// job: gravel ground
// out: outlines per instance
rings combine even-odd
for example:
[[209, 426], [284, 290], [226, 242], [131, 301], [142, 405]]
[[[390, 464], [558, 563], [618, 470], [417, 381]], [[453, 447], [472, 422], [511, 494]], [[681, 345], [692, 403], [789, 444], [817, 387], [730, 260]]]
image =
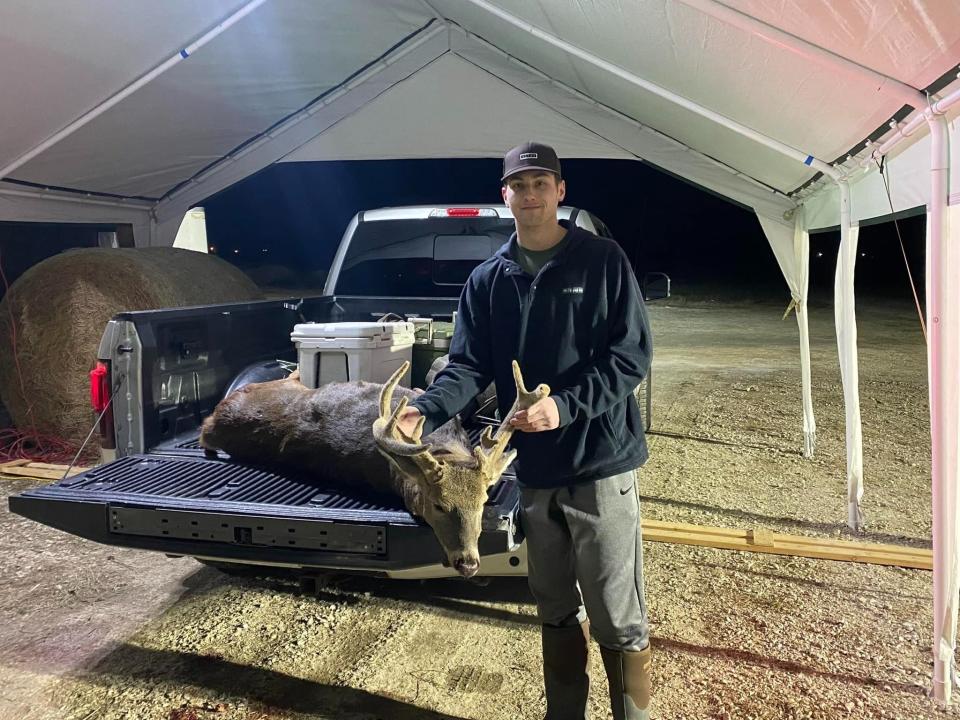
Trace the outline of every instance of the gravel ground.
[[[460, 581], [406, 582], [327, 576], [309, 590], [293, 580], [229, 578], [192, 560], [98, 546], [11, 515], [2, 510], [0, 718], [22, 720], [242, 720], [294, 718], [531, 720], [542, 717], [539, 640], [533, 605], [523, 579], [493, 580], [486, 588]], [[950, 718], [929, 699], [932, 575], [922, 571], [645, 542], [645, 566], [655, 652], [656, 718], [678, 720], [708, 719]], [[812, 308], [811, 335], [818, 446], [813, 460], [803, 458], [796, 322], [781, 319], [784, 305], [672, 300], [651, 307], [656, 344], [651, 460], [641, 472], [641, 498], [647, 518], [825, 537], [854, 537], [846, 528], [843, 411], [830, 307]], [[924, 348], [912, 308], [861, 300], [858, 306], [867, 530], [856, 539], [928, 547], [931, 527], [928, 413]], [[591, 718], [607, 718], [602, 667], [595, 653]], [[24, 481], [3, 479], [0, 487], [6, 495], [27, 487]]]

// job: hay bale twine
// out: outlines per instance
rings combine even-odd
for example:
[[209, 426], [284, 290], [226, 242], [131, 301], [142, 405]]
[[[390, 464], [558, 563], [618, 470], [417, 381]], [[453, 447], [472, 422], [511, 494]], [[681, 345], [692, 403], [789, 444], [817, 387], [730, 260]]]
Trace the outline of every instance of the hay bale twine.
[[[88, 248], [68, 251], [47, 259], [30, 268], [10, 288], [0, 305], [0, 396], [19, 430], [54, 435], [78, 446], [92, 427], [94, 416], [90, 405], [88, 373], [95, 363], [98, 345], [107, 321], [118, 312], [262, 299], [259, 289], [245, 274], [222, 259], [191, 250], [159, 248], [117, 249]], [[98, 442], [96, 433], [90, 443]]]

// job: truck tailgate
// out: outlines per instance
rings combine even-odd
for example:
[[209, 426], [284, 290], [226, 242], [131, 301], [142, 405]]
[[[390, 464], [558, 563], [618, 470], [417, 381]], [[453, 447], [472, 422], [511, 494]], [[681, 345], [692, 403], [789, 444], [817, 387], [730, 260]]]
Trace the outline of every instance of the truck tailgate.
[[[11, 511], [58, 529], [105, 544], [243, 562], [343, 568], [366, 571], [391, 570], [435, 564], [444, 556], [431, 528], [405, 511], [400, 500], [377, 498], [330, 488], [316, 478], [291, 472], [207, 458], [192, 447], [182, 447], [177, 454], [132, 455], [47, 486], [27, 490], [9, 499]], [[516, 519], [520, 493], [513, 477], [506, 475], [491, 489], [485, 509], [479, 547], [482, 556], [513, 551], [519, 542]]]

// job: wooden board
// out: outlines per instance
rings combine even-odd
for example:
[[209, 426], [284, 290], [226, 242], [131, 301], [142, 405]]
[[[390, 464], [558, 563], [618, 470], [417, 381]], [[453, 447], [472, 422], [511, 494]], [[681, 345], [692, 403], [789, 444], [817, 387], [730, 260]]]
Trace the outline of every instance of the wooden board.
[[693, 525], [650, 520], [644, 520], [643, 525], [643, 539], [650, 541], [703, 546], [724, 549], [787, 555], [842, 561], [867, 563], [932, 570], [932, 552], [928, 549], [885, 544], [879, 544], [817, 538], [773, 533], [768, 530], [758, 529], [747, 530]]
[[[62, 479], [68, 467], [67, 465], [36, 462], [24, 459], [19, 459], [0, 464], [0, 474], [50, 480], [57, 480]], [[91, 468], [75, 466], [71, 468], [68, 477], [84, 472]]]

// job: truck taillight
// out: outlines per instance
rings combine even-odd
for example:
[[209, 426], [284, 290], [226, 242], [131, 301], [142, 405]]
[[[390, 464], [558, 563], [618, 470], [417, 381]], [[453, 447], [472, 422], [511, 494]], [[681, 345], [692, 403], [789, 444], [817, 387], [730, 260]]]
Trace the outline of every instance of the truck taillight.
[[107, 449], [115, 448], [113, 409], [111, 405], [110, 368], [108, 362], [98, 361], [96, 365], [90, 372], [90, 396], [93, 409], [99, 418], [99, 432], [101, 439], [101, 447]]
[[488, 208], [452, 207], [448, 208], [435, 209], [431, 211], [430, 217], [451, 217], [455, 218], [466, 217], [499, 217], [496, 209]]
[[90, 371], [90, 389], [91, 403], [95, 412], [99, 415], [105, 409], [110, 398], [109, 377], [109, 369], [107, 364], [101, 361], [98, 361], [95, 368]]

